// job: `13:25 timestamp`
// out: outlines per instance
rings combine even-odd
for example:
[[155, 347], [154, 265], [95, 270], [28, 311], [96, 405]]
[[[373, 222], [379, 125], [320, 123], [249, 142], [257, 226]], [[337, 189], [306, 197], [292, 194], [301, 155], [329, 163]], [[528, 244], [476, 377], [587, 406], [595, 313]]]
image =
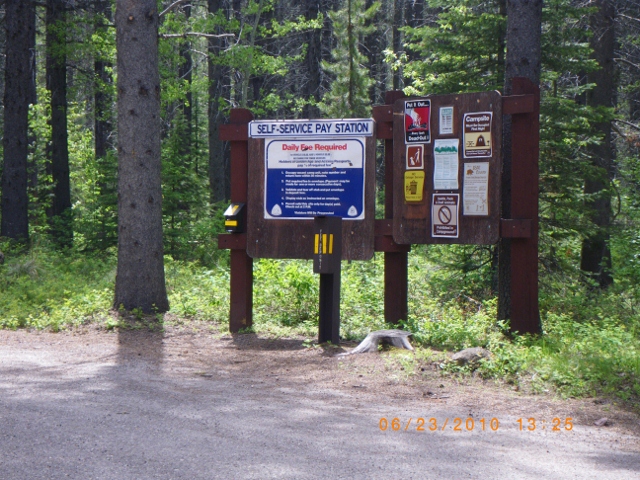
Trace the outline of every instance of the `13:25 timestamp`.
[[533, 417], [528, 418], [520, 418], [516, 421], [519, 426], [519, 431], [525, 431], [548, 430], [556, 432], [563, 431], [571, 431], [573, 428], [573, 419], [570, 417], [563, 418], [555, 417], [549, 422], [543, 419], [537, 419]]

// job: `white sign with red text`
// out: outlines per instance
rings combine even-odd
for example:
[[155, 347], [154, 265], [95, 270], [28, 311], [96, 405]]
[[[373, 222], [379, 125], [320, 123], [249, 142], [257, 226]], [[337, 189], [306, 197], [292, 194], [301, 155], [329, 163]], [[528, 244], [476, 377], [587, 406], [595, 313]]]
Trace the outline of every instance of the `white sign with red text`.
[[267, 139], [265, 143], [265, 177], [264, 216], [268, 219], [306, 219], [318, 216], [339, 216], [347, 220], [360, 220], [364, 218], [364, 181], [365, 147], [364, 138], [337, 138], [328, 140]]

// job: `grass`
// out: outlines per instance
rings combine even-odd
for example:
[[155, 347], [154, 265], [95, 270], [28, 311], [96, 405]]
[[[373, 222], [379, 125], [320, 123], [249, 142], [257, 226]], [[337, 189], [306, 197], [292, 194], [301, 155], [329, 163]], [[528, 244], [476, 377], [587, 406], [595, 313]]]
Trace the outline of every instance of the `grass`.
[[[423, 250], [410, 255], [409, 282], [409, 317], [403, 325], [414, 333], [414, 340], [420, 347], [415, 354], [396, 356], [407, 375], [436, 359], [445, 375], [476, 375], [510, 383], [532, 392], [553, 392], [566, 397], [601, 395], [614, 396], [640, 409], [640, 335], [639, 300], [625, 290], [613, 288], [600, 294], [578, 284], [567, 284], [566, 279], [556, 285], [553, 279], [546, 276], [541, 295], [541, 310], [544, 335], [537, 337], [510, 337], [505, 334], [507, 325], [496, 322], [496, 298], [479, 295], [483, 290], [472, 290], [477, 278], [456, 280], [454, 274], [429, 261]], [[116, 264], [114, 254], [97, 256], [70, 252], [62, 253], [36, 245], [28, 253], [9, 253], [4, 264], [0, 266], [0, 328], [30, 328], [56, 331], [90, 323], [109, 329], [127, 327], [127, 323], [111, 310]], [[254, 332], [275, 337], [301, 336], [312, 338], [317, 335], [318, 280], [309, 261], [261, 260], [254, 263]], [[165, 263], [166, 281], [171, 309], [167, 317], [185, 323], [195, 320], [222, 326], [227, 322], [229, 306], [229, 282], [228, 259], [223, 253], [207, 268], [193, 262], [171, 260], [168, 256]], [[345, 262], [342, 269], [341, 333], [344, 339], [359, 340], [370, 331], [387, 327], [383, 320], [383, 256], [378, 255], [370, 262]], [[472, 367], [461, 367], [444, 361], [447, 352], [473, 346], [481, 346], [490, 350], [494, 356]]]

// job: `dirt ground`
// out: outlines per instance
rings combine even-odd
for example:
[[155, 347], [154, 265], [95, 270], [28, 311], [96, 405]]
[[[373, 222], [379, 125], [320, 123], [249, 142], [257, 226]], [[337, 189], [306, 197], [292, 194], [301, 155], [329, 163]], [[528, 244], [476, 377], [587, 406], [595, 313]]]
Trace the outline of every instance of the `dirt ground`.
[[[356, 344], [326, 349], [310, 345], [302, 338], [269, 339], [254, 334], [230, 335], [206, 324], [189, 323], [185, 326], [166, 326], [162, 333], [140, 329], [108, 331], [87, 327], [59, 333], [0, 330], [0, 479], [103, 478], [165, 478], [169, 479], [220, 478], [584, 478], [611, 479], [640, 478], [640, 416], [606, 399], [563, 399], [543, 395], [527, 395], [511, 386], [474, 378], [455, 379], [441, 375], [435, 364], [409, 376], [390, 352], [337, 357]], [[573, 418], [574, 430], [551, 433], [552, 418]], [[451, 424], [456, 417], [475, 420], [475, 430], [456, 433]], [[384, 417], [390, 422], [397, 416], [407, 429], [381, 432], [379, 420]], [[537, 430], [531, 434], [518, 430], [517, 418], [536, 418]], [[500, 419], [500, 431], [480, 430], [480, 420]], [[430, 417], [437, 417], [439, 428], [434, 434], [428, 431]], [[414, 430], [418, 417], [427, 419], [422, 433]], [[607, 417], [607, 426], [595, 427], [594, 421]]]
[[576, 425], [591, 425], [599, 419], [608, 418], [605, 429], [623, 434], [640, 437], [640, 416], [614, 400], [601, 398], [563, 399], [549, 395], [529, 395], [518, 391], [516, 387], [474, 377], [454, 378], [441, 375], [437, 364], [429, 365], [420, 373], [407, 374], [389, 352], [348, 356], [338, 356], [358, 345], [354, 342], [344, 342], [338, 347], [323, 348], [316, 345], [308, 346], [303, 338], [267, 338], [252, 334], [233, 335], [221, 332], [217, 326], [193, 322], [186, 326], [166, 327], [164, 332], [151, 332], [145, 329], [110, 332], [89, 327], [58, 333], [0, 331], [0, 343], [27, 342], [38, 348], [73, 350], [79, 347], [89, 354], [101, 351], [105, 343], [117, 342], [119, 361], [141, 359], [171, 375], [211, 378], [220, 376], [246, 379], [258, 384], [268, 384], [294, 388], [312, 384], [317, 388], [341, 390], [355, 396], [362, 402], [382, 398], [398, 402], [418, 402], [422, 405], [460, 407], [461, 412], [482, 410], [526, 418], [550, 419], [571, 417]]

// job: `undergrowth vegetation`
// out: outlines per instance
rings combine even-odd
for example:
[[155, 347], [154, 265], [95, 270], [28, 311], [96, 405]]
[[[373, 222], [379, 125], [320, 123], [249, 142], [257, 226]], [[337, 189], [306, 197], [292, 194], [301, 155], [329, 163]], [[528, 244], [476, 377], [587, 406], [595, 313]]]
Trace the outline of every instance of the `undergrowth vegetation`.
[[[484, 378], [501, 380], [531, 392], [554, 392], [563, 396], [612, 395], [638, 406], [640, 398], [640, 322], [638, 297], [622, 286], [615, 286], [604, 292], [548, 275], [542, 277], [541, 310], [544, 335], [536, 337], [510, 337], [505, 324], [496, 321], [496, 298], [487, 294], [487, 281], [479, 282], [480, 276], [489, 274], [480, 269], [464, 274], [447, 266], [446, 256], [440, 255], [439, 248], [420, 247], [410, 255], [409, 276], [409, 317], [403, 326], [414, 333], [414, 342], [422, 348], [409, 356], [416, 373], [427, 357], [433, 360], [431, 350], [452, 351], [475, 346], [486, 347], [493, 356], [471, 367], [448, 362], [440, 353], [439, 368], [443, 375], [478, 375]], [[115, 252], [108, 251], [99, 255], [51, 249], [43, 242], [24, 252], [11, 250], [7, 244], [0, 245], [7, 259], [0, 267], [0, 327], [59, 330], [92, 323], [105, 330], [126, 326], [112, 306], [116, 267]], [[318, 276], [313, 274], [311, 261], [277, 260], [259, 260], [254, 263], [254, 331], [263, 335], [316, 337], [318, 322]], [[165, 260], [166, 279], [171, 309], [168, 316], [150, 319], [160, 327], [175, 318], [184, 323], [194, 320], [226, 325], [229, 307], [229, 261], [227, 252], [214, 252], [207, 265], [193, 261]], [[349, 340], [360, 340], [370, 331], [388, 327], [383, 321], [383, 256], [378, 254], [369, 262], [343, 262], [341, 293], [341, 336]]]

